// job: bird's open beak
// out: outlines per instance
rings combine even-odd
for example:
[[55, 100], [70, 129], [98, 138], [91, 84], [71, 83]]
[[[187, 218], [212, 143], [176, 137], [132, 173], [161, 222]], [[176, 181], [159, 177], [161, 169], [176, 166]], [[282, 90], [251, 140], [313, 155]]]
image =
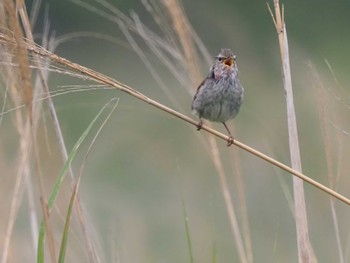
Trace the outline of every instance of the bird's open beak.
[[235, 63], [234, 62], [232, 58], [228, 58], [224, 60], [224, 64], [230, 67], [233, 67], [231, 66]]

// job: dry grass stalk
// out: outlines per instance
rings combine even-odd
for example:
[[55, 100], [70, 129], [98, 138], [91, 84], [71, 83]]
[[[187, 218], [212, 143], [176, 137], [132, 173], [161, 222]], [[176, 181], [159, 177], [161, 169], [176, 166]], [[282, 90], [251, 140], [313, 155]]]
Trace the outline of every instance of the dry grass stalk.
[[[235, 150], [232, 155], [233, 161], [232, 169], [235, 173], [236, 182], [239, 201], [241, 211], [240, 215], [242, 224], [242, 235], [243, 237], [246, 250], [247, 257], [247, 261], [250, 262], [254, 262], [252, 243], [251, 238], [249, 221], [247, 205], [245, 190], [245, 184], [243, 178], [241, 164], [241, 162], [239, 154], [237, 150]], [[233, 129], [233, 134], [235, 134], [235, 132]]]
[[[7, 262], [10, 249], [10, 243], [20, 203], [23, 201], [23, 177], [27, 178], [25, 182], [29, 182], [30, 171], [31, 137], [30, 123], [32, 123], [32, 95], [31, 72], [29, 68], [28, 54], [21, 27], [17, 18], [15, 5], [11, 0], [1, 2], [0, 7], [2, 19], [0, 21], [5, 33], [10, 33], [19, 43], [14, 47], [2, 46], [1, 50], [5, 52], [1, 60], [10, 64], [15, 61], [19, 66], [17, 69], [11, 66], [4, 67], [4, 71], [7, 89], [9, 92], [9, 97], [15, 107], [23, 103], [26, 105], [28, 114], [24, 116], [21, 111], [17, 111], [14, 119], [19, 137], [19, 152], [18, 165], [16, 171], [16, 179], [11, 202], [7, 228], [1, 257], [1, 262]], [[30, 188], [26, 194], [31, 194]], [[34, 212], [33, 215], [31, 218], [35, 218]], [[29, 198], [30, 202], [33, 198]], [[33, 248], [36, 246], [33, 243]]]
[[[278, 0], [274, 0], [275, 14], [274, 20], [278, 35], [283, 69], [283, 82], [284, 86], [287, 110], [288, 130], [290, 152], [292, 168], [300, 172], [302, 171], [298, 136], [296, 119], [291, 78], [288, 43], [287, 38], [287, 33], [284, 18], [284, 10], [282, 5], [282, 12]], [[299, 262], [310, 262], [315, 261], [309, 239], [307, 217], [303, 181], [294, 176], [293, 181], [294, 201], [295, 217], [297, 234], [298, 256]]]
[[[197, 88], [198, 83], [201, 81], [198, 66], [200, 65], [193, 42], [192, 34], [192, 30], [185, 14], [183, 8], [178, 0], [168, 0], [163, 2], [169, 13], [173, 23], [173, 26], [180, 42], [188, 69], [187, 71], [194, 87]], [[240, 262], [252, 262], [252, 252], [248, 257], [244, 244], [237, 218], [234, 204], [233, 204], [229, 186], [221, 159], [217, 142], [213, 136], [209, 137], [210, 148], [210, 152], [219, 178], [223, 196], [227, 211], [231, 229], [237, 248]], [[248, 226], [247, 221], [245, 225]], [[250, 238], [246, 239], [250, 241]], [[249, 257], [250, 261], [247, 261]]]
[[[27, 42], [22, 41], [32, 52], [39, 55], [57, 62], [67, 67], [72, 70], [78, 71], [83, 75], [89, 76], [93, 80], [112, 86], [125, 92], [167, 112], [192, 124], [197, 124], [193, 120], [175, 111], [173, 111], [165, 106], [150, 99], [133, 89], [108, 77], [98, 73], [59, 57], [49, 52], [45, 52], [46, 50], [34, 45], [31, 40]], [[300, 167], [294, 170], [272, 159], [237, 141], [235, 141], [235, 145], [263, 159], [289, 172], [335, 197], [348, 204], [349, 204], [349, 200], [328, 188], [301, 174], [300, 157], [299, 158], [299, 165]], [[19, 42], [15, 39], [6, 38], [4, 35], [0, 35], [0, 41], [7, 41], [6, 43], [16, 44], [13, 46], [20, 47]], [[203, 129], [225, 140], [227, 139], [227, 137], [208, 127], [204, 127]], [[288, 53], [284, 52], [281, 45], [282, 59], [288, 59]], [[231, 200], [230, 193], [223, 191], [226, 200]], [[279, 36], [284, 35], [281, 33], [286, 33], [283, 19], [282, 17], [283, 24]], [[287, 46], [287, 38], [285, 34], [283, 38], [283, 43], [284, 47]], [[222, 174], [225, 175], [221, 165], [216, 163], [217, 170], [222, 170]], [[290, 73], [286, 79], [286, 74], [285, 73], [285, 82], [289, 78], [290, 80]], [[233, 233], [239, 233], [238, 224], [236, 227], [238, 230]], [[232, 213], [235, 218], [234, 212], [229, 212], [231, 217]], [[187, 61], [191, 57], [186, 55]], [[221, 160], [218, 156], [215, 160]], [[225, 177], [222, 179], [223, 183], [226, 179]], [[307, 258], [301, 262], [307, 262]], [[186, 49], [184, 45], [184, 53]], [[313, 254], [311, 250], [309, 254]], [[245, 257], [241, 255], [241, 259]], [[181, 39], [180, 33], [179, 38]], [[242, 251], [244, 250], [242, 246]], [[295, 115], [294, 120], [295, 122]], [[304, 207], [305, 209], [305, 202]]]
[[[54, 62], [60, 64], [76, 73], [77, 77], [85, 76], [85, 78], [119, 90], [128, 94], [163, 111], [191, 124], [196, 127], [197, 121], [194, 120], [185, 115], [170, 108], [146, 96], [140, 92], [124, 84], [93, 70], [72, 62], [55, 54], [54, 54], [43, 48], [31, 42], [26, 41], [26, 44], [29, 51], [39, 55], [44, 58], [48, 58]], [[350, 205], [350, 200], [344, 196], [312, 179], [311, 178], [272, 158], [237, 140], [234, 140], [234, 145], [268, 162], [316, 187], [321, 190], [343, 202]], [[215, 136], [227, 142], [229, 138], [228, 136], [203, 124], [202, 130], [206, 131]], [[13, 39], [0, 33], [0, 43], [11, 45], [16, 45], [16, 41]]]
[[[31, 102], [31, 112], [29, 112], [31, 126], [27, 130], [28, 134], [30, 134], [32, 143], [30, 150], [34, 152], [34, 157], [36, 165], [36, 173], [38, 180], [41, 207], [43, 212], [44, 221], [47, 233], [47, 244], [49, 249], [49, 253], [52, 261], [56, 260], [56, 255], [54, 243], [54, 238], [51, 224], [50, 215], [45, 198], [45, 195], [42, 171], [41, 166], [42, 168], [39, 152], [39, 148], [36, 136], [36, 132], [38, 128], [38, 125], [41, 113], [41, 103], [36, 103], [33, 107]], [[25, 2], [19, 1], [18, 8], [17, 6], [20, 19], [18, 17], [18, 22], [21, 21], [23, 25], [25, 36], [33, 42], [33, 37], [29, 20], [24, 3]], [[39, 58], [36, 56], [34, 56], [33, 61], [38, 68], [37, 75], [39, 78], [41, 84], [46, 87], [47, 92], [48, 88], [44, 80], [44, 75]], [[35, 88], [30, 87], [32, 91], [31, 95], [33, 99], [33, 94], [40, 92], [42, 89], [41, 85], [36, 85]], [[32, 189], [33, 187], [32, 182], [28, 182], [26, 185], [27, 188]], [[29, 65], [23, 65], [28, 67]]]
[[9, 19], [9, 25], [13, 32], [17, 43], [16, 48], [14, 54], [19, 65], [19, 72], [22, 83], [22, 96], [23, 100], [27, 107], [30, 121], [32, 122], [32, 101], [33, 93], [32, 95], [31, 75], [28, 58], [27, 50], [24, 41], [23, 33], [20, 25], [17, 19], [16, 10], [15, 6], [12, 0], [5, 0], [4, 4], [7, 15]]
[[195, 49], [193, 45], [192, 36], [191, 38], [192, 31], [186, 16], [184, 12], [183, 8], [178, 0], [167, 0], [163, 1], [169, 13], [172, 20], [174, 29], [178, 36], [179, 41], [180, 41], [188, 69], [188, 71], [191, 77], [193, 86], [197, 87], [198, 83], [201, 81], [198, 67], [199, 63]]
[[[52, 117], [52, 122], [54, 126], [61, 150], [63, 162], [67, 160], [67, 152], [53, 102], [47, 85], [48, 71], [40, 57], [32, 53], [32, 62], [37, 71], [37, 76], [34, 88], [32, 87], [31, 80], [24, 77], [11, 79], [17, 79], [18, 84], [13, 86], [24, 86], [26, 91], [31, 90], [30, 96], [24, 92], [17, 94], [17, 89], [11, 89], [12, 92], [11, 97], [16, 105], [20, 104], [18, 98], [22, 97], [29, 112], [31, 125], [21, 124], [25, 121], [20, 112], [16, 110], [17, 122], [16, 128], [19, 130], [22, 156], [17, 174], [17, 178], [14, 190], [14, 197], [12, 201], [8, 228], [5, 240], [4, 250], [2, 256], [2, 262], [6, 262], [10, 245], [11, 235], [18, 208], [18, 204], [21, 200], [17, 197], [21, 188], [22, 180], [22, 173], [25, 177], [25, 184], [31, 209], [30, 213], [34, 251], [36, 251], [38, 231], [38, 223], [34, 201], [33, 183], [30, 179], [30, 160], [29, 155], [31, 151], [35, 150], [36, 164], [39, 172], [41, 167], [36, 145], [34, 145], [30, 142], [36, 142], [34, 133], [35, 134], [38, 128], [38, 122], [42, 113], [41, 108], [42, 103], [32, 103], [32, 97], [42, 93], [46, 94], [46, 101]], [[25, 41], [26, 38], [33, 42], [33, 36], [31, 30], [31, 26], [24, 2], [19, 1], [17, 7], [18, 16], [15, 16], [17, 23], [21, 21], [26, 37], [25, 39], [20, 27], [12, 33], [8, 30], [4, 30], [11, 39], [13, 35], [17, 43], [23, 43], [15, 46], [11, 46], [3, 45], [6, 54], [13, 54], [13, 57], [17, 58], [17, 64], [20, 72], [30, 72], [27, 48]], [[87, 234], [85, 223], [85, 217], [81, 209], [79, 198], [76, 206], [79, 217], [80, 224], [83, 230], [84, 236], [87, 242], [87, 249], [90, 255], [95, 255], [93, 245]], [[40, 192], [42, 203], [42, 208], [46, 227], [50, 226], [49, 219], [49, 213], [46, 209], [43, 188], [40, 176], [39, 177]], [[53, 238], [51, 229], [47, 229], [47, 234], [50, 254], [52, 259], [56, 258], [54, 248]], [[48, 26], [45, 26], [44, 33], [44, 42], [48, 44], [48, 48], [53, 47], [53, 41], [48, 41], [45, 37], [48, 37]], [[5, 24], [6, 20], [2, 21], [3, 29], [12, 27]], [[74, 184], [74, 177], [70, 167], [69, 174]], [[8, 8], [12, 8], [13, 4], [10, 0], [7, 4]], [[6, 74], [6, 79], [11, 81], [10, 74]], [[7, 16], [12, 16], [13, 14], [7, 11]], [[50, 58], [45, 57], [46, 62], [50, 62]], [[20, 46], [25, 50], [19, 53]], [[17, 69], [16, 67], [8, 66], [7, 68]], [[15, 22], [11, 19], [8, 19], [12, 24]], [[13, 80], [8, 83], [15, 83]], [[28, 103], [31, 105], [28, 109]]]
[[[313, 84], [316, 89], [319, 118], [321, 124], [321, 128], [326, 157], [327, 175], [329, 182], [329, 184], [332, 188], [337, 186], [337, 176], [335, 176], [333, 169], [334, 169], [333, 156], [335, 146], [332, 142], [331, 133], [327, 124], [327, 120], [330, 119], [330, 114], [332, 111], [330, 104], [329, 97], [316, 68], [312, 63], [308, 63], [310, 69], [312, 77], [314, 81]], [[338, 220], [334, 200], [330, 199], [330, 205], [334, 228], [338, 251], [339, 261], [340, 263], [344, 263], [344, 255], [341, 242]], [[338, 141], [340, 140], [338, 134], [337, 138], [338, 146], [342, 144]], [[341, 159], [340, 152], [338, 152], [338, 161], [342, 160]]]
[[243, 241], [236, 214], [233, 203], [232, 204], [232, 199], [227, 180], [221, 160], [218, 148], [215, 141], [215, 145], [211, 144], [215, 147], [212, 147], [212, 154], [214, 163], [218, 173], [221, 185], [222, 191], [226, 206], [226, 209], [229, 217], [232, 233], [235, 239], [239, 255], [240, 262], [248, 262], [246, 251], [243, 245]]

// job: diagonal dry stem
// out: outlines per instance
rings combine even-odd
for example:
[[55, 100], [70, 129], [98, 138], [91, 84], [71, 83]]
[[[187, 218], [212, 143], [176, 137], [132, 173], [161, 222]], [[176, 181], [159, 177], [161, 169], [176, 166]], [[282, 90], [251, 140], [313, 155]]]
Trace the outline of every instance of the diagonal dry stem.
[[[85, 67], [54, 54], [31, 42], [27, 41], [26, 44], [29, 51], [51, 60], [85, 76], [89, 79], [124, 92], [163, 111], [191, 124], [196, 127], [198, 122], [185, 115], [170, 108], [146, 96], [140, 92], [126, 85], [100, 73]], [[343, 202], [350, 205], [350, 200], [344, 196], [310, 178], [305, 175], [278, 161], [237, 140], [234, 140], [233, 144], [242, 149], [274, 165], [312, 185]], [[203, 124], [202, 130], [206, 131], [215, 136], [227, 142], [229, 138], [228, 136]], [[0, 33], [0, 43], [5, 43], [10, 45], [14, 45], [16, 44], [15, 40]]]

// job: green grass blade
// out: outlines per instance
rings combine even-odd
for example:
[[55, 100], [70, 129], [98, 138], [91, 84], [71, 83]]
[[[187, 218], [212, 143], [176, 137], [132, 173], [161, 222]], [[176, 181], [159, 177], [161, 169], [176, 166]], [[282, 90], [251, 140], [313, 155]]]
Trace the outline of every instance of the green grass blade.
[[44, 221], [42, 220], [40, 224], [39, 236], [38, 243], [37, 260], [38, 263], [43, 263], [44, 261], [44, 248], [45, 230]]
[[216, 243], [215, 242], [213, 243], [212, 254], [213, 254], [212, 261], [213, 263], [217, 263], [217, 254]]
[[80, 178], [82, 177], [79, 177], [78, 181], [74, 188], [70, 201], [65, 224], [64, 233], [62, 237], [61, 246], [58, 262], [59, 263], [64, 263], [65, 254], [67, 246], [68, 236], [70, 225], [71, 220], [71, 216], [75, 199], [76, 199], [78, 189], [80, 182]]
[[186, 209], [185, 204], [186, 203], [182, 202], [183, 207], [183, 211], [185, 224], [185, 228], [186, 236], [189, 252], [190, 259], [190, 263], [194, 263], [193, 253], [192, 249], [192, 245], [190, 233], [189, 229], [188, 218]]
[[[52, 191], [48, 201], [48, 209], [51, 209], [57, 197], [60, 188], [67, 171], [73, 161], [80, 146], [91, 130], [93, 126], [102, 113], [110, 103], [106, 103], [101, 109], [80, 137], [70, 152], [66, 161], [58, 176], [57, 180]], [[37, 263], [44, 263], [44, 257], [45, 225], [42, 219], [40, 226], [38, 244], [37, 259]], [[116, 99], [114, 99], [109, 102], [111, 102]]]

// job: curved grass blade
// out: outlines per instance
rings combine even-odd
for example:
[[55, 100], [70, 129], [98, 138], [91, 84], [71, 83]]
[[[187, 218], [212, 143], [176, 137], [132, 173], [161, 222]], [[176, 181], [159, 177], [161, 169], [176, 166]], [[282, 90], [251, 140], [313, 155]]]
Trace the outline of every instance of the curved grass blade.
[[[60, 252], [58, 262], [60, 263], [64, 263], [64, 260], [66, 252], [68, 237], [69, 230], [70, 228], [71, 216], [73, 208], [74, 203], [76, 199], [78, 191], [80, 184], [81, 177], [83, 173], [84, 167], [88, 156], [98, 136], [112, 114], [116, 108], [118, 104], [117, 100], [114, 106], [99, 128], [91, 142], [86, 153], [83, 161], [81, 165], [79, 174], [77, 182], [74, 188], [72, 193], [66, 218], [66, 221], [64, 231], [62, 238]], [[89, 262], [97, 262], [94, 257], [94, 254], [91, 250], [90, 253], [88, 251], [89, 256], [91, 257]], [[110, 104], [111, 101], [110, 101], [106, 104]]]
[[65, 226], [63, 235], [61, 243], [61, 247], [59, 256], [58, 263], [64, 263], [65, 254], [67, 246], [68, 236], [69, 230], [70, 228], [71, 216], [73, 208], [74, 202], [76, 198], [78, 190], [80, 183], [80, 179], [81, 177], [79, 176], [78, 180], [73, 190], [70, 201], [68, 211], [67, 213]]
[[[93, 126], [102, 113], [106, 108], [115, 98], [108, 103], [104, 105], [86, 129], [79, 138], [73, 148], [69, 153], [68, 158], [60, 172], [51, 194], [48, 201], [48, 207], [49, 211], [50, 211], [57, 197], [60, 188], [64, 178], [76, 155], [78, 149], [91, 130]], [[45, 230], [45, 225], [42, 219], [40, 226], [38, 243], [37, 260], [38, 263], [44, 263], [44, 252]]]

